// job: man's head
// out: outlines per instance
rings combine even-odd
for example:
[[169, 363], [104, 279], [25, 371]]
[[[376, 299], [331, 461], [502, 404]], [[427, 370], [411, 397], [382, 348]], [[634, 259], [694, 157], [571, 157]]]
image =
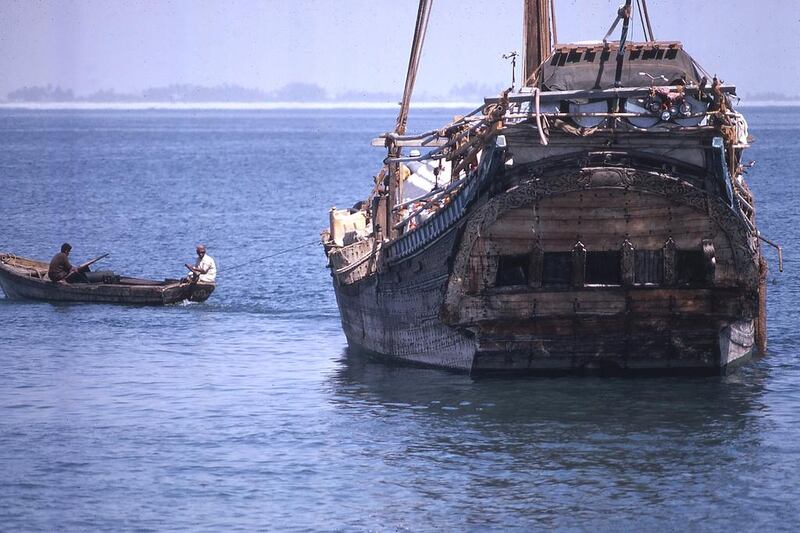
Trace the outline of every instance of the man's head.
[[204, 245], [202, 244], [201, 244], [196, 247], [196, 252], [199, 257], [201, 257], [204, 255], [205, 255], [206, 250]]
[[61, 251], [62, 253], [69, 254], [71, 250], [72, 246], [68, 243], [63, 243], [61, 247]]

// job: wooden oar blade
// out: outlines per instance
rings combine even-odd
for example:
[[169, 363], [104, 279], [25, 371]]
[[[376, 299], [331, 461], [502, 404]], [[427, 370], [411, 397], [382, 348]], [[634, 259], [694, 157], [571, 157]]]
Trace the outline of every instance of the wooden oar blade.
[[87, 268], [96, 262], [110, 255], [110, 253], [105, 253], [80, 265], [78, 269], [83, 269]]

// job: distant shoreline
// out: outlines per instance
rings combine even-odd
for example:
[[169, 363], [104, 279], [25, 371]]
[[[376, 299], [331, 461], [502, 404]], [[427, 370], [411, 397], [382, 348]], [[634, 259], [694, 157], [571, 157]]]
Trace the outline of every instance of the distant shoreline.
[[[397, 110], [400, 104], [389, 102], [0, 102], [0, 110], [127, 110], [136, 111], [159, 110], [211, 110], [228, 111], [241, 110], [245, 111], [272, 110]], [[417, 102], [411, 104], [411, 109], [473, 109], [479, 106], [481, 102]], [[764, 101], [740, 102], [739, 107], [800, 107], [800, 100], [778, 101]]]
[[[71, 102], [0, 102], [0, 109], [55, 110], [210, 110], [334, 110], [338, 109], [391, 110], [399, 109], [399, 103], [383, 102], [222, 102]], [[418, 102], [411, 105], [412, 109], [461, 109], [466, 108], [473, 109], [480, 105], [478, 102]]]

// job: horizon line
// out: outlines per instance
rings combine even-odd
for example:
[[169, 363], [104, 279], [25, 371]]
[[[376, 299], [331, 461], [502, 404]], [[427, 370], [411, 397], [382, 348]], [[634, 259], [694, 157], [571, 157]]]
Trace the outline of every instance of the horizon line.
[[[157, 110], [276, 110], [335, 110], [339, 109], [368, 110], [395, 110], [399, 108], [399, 103], [389, 102], [0, 102], [0, 109], [11, 110], [15, 109], [28, 110], [128, 110], [136, 111]], [[473, 109], [483, 104], [476, 102], [454, 101], [411, 102], [411, 109]], [[746, 107], [800, 107], [800, 100], [755, 100], [748, 102], [743, 99], [739, 105]]]
[[[57, 110], [294, 110], [359, 109], [380, 109], [395, 110], [399, 108], [399, 103], [390, 102], [217, 102], [210, 102], [0, 102], [0, 109]], [[410, 107], [422, 109], [443, 108], [476, 108], [478, 104], [474, 102], [463, 102], [459, 101], [447, 102], [413, 102]]]

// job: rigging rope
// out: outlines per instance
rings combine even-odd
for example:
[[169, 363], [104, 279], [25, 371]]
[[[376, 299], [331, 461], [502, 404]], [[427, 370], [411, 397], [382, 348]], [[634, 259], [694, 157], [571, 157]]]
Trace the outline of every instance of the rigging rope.
[[317, 244], [321, 244], [320, 239], [315, 240], [292, 248], [282, 250], [268, 255], [252, 259], [246, 262], [229, 267], [225, 267], [225, 272], [229, 272], [236, 269], [280, 255], [284, 254], [301, 249], [302, 248]]
[[649, 41], [655, 41], [655, 37], [654, 37], [649, 15], [647, 7], [647, 0], [641, 0], [640, 12], [643, 18], [646, 23], [648, 29], [649, 37], [648, 36]]
[[[634, 17], [638, 11], [639, 18], [641, 25], [643, 33], [643, 37], [645, 41], [650, 41], [647, 30], [644, 16], [641, 4], [641, 0], [636, 0], [636, 4], [634, 7]], [[635, 40], [632, 32], [631, 40]]]

